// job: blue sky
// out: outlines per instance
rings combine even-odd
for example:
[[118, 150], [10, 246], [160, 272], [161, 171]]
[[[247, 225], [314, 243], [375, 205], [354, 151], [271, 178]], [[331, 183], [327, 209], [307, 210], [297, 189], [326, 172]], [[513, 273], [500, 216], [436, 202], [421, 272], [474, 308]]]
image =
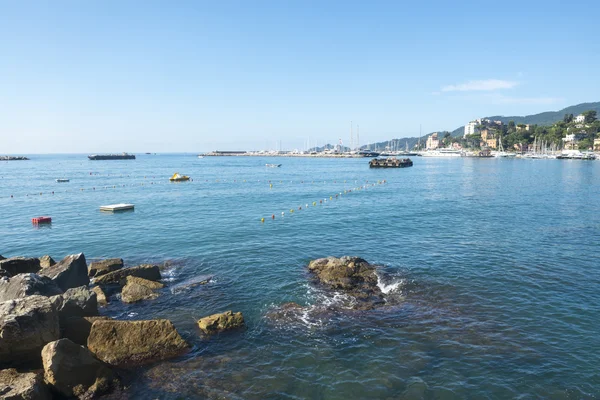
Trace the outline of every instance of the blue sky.
[[19, 153], [131, 151], [169, 152], [275, 148], [279, 142], [284, 149], [304, 148], [309, 137], [311, 144], [350, 140], [350, 121], [360, 124], [360, 144], [417, 135], [421, 123], [424, 133], [439, 130], [452, 130], [474, 118], [491, 115], [522, 115], [558, 109], [583, 102], [600, 101], [600, 33], [598, 1], [561, 2], [557, 1], [475, 2], [423, 1], [419, 2], [309, 1], [73, 1], [17, 2], [0, 0], [0, 154]]

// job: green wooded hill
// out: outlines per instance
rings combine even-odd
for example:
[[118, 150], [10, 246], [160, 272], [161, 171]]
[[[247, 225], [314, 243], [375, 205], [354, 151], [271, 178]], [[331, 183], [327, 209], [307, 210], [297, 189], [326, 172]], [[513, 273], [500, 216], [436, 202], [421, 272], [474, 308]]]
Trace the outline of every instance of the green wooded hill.
[[[594, 110], [600, 115], [600, 102], [593, 102], [589, 103], [583, 103], [571, 106], [558, 111], [550, 111], [532, 115], [522, 116], [495, 116], [483, 117], [492, 121], [499, 120], [506, 124], [511, 120], [515, 122], [515, 124], [529, 124], [547, 126], [563, 120], [564, 114], [573, 114], [575, 117], [585, 111]], [[464, 125], [452, 131], [452, 136], [462, 136], [464, 133]]]
[[[571, 106], [558, 111], [550, 111], [532, 115], [522, 116], [490, 116], [484, 118], [492, 120], [499, 120], [506, 124], [511, 120], [518, 124], [529, 124], [541, 126], [550, 125], [563, 120], [565, 114], [573, 114], [575, 117], [585, 111], [591, 110], [595, 110], [600, 117], [600, 102], [592, 102], [590, 103], [583, 103]], [[361, 149], [377, 150], [382, 151], [387, 147], [395, 149], [404, 149], [406, 143], [408, 143], [409, 149], [413, 149], [418, 142], [418, 137], [410, 137], [406, 138], [393, 139], [368, 145], [362, 145]], [[464, 133], [464, 124], [450, 133], [454, 137], [462, 137]], [[421, 144], [424, 145], [427, 138], [432, 133], [424, 134], [421, 138]], [[438, 131], [441, 140], [447, 131]], [[328, 145], [323, 148], [332, 148], [332, 145]]]

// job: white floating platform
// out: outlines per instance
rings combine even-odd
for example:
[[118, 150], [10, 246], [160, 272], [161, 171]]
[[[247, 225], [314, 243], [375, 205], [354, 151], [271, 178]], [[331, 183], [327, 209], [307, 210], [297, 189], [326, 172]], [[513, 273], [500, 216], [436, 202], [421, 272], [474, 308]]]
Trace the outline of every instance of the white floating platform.
[[116, 204], [110, 205], [100, 206], [100, 210], [103, 211], [116, 211], [133, 210], [135, 205], [131, 204], [126, 204], [122, 203], [120, 204]]

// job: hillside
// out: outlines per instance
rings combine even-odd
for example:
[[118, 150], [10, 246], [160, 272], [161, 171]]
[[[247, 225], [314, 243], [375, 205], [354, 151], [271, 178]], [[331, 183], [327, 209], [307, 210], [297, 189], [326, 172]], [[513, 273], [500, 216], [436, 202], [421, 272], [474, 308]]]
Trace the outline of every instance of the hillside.
[[[523, 116], [494, 116], [484, 117], [487, 119], [501, 121], [506, 124], [511, 120], [518, 124], [551, 125], [562, 120], [565, 114], [572, 114], [575, 116], [589, 110], [595, 110], [600, 116], [600, 102], [593, 102], [591, 103], [583, 103], [571, 106], [558, 111], [543, 112], [538, 114]], [[464, 125], [456, 129], [452, 132], [452, 136], [462, 136], [464, 133]]]

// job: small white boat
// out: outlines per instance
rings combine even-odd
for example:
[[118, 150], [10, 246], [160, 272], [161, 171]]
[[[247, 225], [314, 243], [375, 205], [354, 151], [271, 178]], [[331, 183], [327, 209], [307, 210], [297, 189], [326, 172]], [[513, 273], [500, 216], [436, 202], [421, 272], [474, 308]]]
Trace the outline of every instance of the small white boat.
[[281, 167], [282, 164], [267, 164], [269, 163], [265, 164], [267, 166], [265, 167], [270, 167], [274, 168]]
[[57, 184], [58, 183], [61, 183], [70, 182], [70, 180], [65, 178], [60, 178], [56, 179]]
[[202, 155], [198, 155], [197, 158], [201, 158], [200, 159], [205, 157]]
[[100, 206], [100, 210], [103, 211], [108, 211], [112, 212], [119, 211], [131, 210], [135, 209], [133, 204], [119, 203], [121, 204], [116, 204], [110, 205]]

